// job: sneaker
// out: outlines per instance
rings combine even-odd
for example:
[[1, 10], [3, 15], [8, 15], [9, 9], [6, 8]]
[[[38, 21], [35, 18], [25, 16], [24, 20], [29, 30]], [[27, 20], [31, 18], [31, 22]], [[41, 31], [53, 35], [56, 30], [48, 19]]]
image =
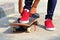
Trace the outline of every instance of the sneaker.
[[24, 9], [22, 15], [21, 19], [20, 17], [20, 22], [23, 23], [29, 23], [30, 14], [28, 9]]
[[54, 26], [51, 19], [46, 19], [45, 24], [46, 30], [50, 30], [51, 31], [55, 30]]

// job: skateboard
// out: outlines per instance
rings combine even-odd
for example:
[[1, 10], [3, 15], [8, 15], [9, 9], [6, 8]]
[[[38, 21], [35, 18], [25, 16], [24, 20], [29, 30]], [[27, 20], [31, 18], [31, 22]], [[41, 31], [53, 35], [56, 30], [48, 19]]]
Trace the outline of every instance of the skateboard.
[[[29, 23], [24, 24], [26, 23], [20, 23], [20, 19], [19, 17], [17, 21], [19, 22], [12, 23], [9, 25], [13, 27], [13, 32], [14, 32], [18, 31], [16, 29], [17, 26], [21, 27], [17, 29], [21, 29], [25, 30], [22, 28], [25, 28], [27, 32], [31, 32], [31, 28], [29, 28], [33, 25], [37, 25], [37, 21], [39, 18], [39, 14], [35, 13], [37, 14], [32, 14], [32, 15], [29, 20]], [[35, 26], [35, 28], [36, 28], [36, 27]]]

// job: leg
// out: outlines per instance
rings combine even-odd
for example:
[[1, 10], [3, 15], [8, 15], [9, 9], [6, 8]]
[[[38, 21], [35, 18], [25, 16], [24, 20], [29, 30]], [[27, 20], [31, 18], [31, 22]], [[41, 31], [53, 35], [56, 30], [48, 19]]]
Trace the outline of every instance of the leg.
[[47, 12], [46, 18], [44, 19], [52, 19], [54, 11], [56, 6], [57, 0], [48, 0]]
[[23, 0], [19, 0], [18, 4], [19, 6], [19, 13], [22, 13], [23, 11], [23, 5], [22, 4]]
[[25, 0], [25, 4], [24, 9], [26, 9], [30, 10], [33, 2], [33, 0]]
[[[31, 14], [30, 12], [30, 8], [32, 12], [35, 9], [35, 7], [37, 7], [37, 4], [38, 4], [39, 0], [35, 0], [34, 4], [32, 5], [33, 2], [33, 0], [25, 0], [25, 6], [24, 6], [24, 9], [22, 14], [22, 16], [20, 21], [21, 23], [29, 23], [29, 19]], [[36, 4], [36, 6], [35, 5]], [[31, 7], [32, 6], [32, 7]]]
[[31, 8], [33, 1], [34, 0], [25, 0], [25, 5], [21, 16], [23, 16], [19, 19], [21, 19], [20, 22], [23, 23], [29, 23], [30, 14], [29, 11]]
[[46, 29], [49, 30], [55, 30], [52, 20], [53, 15], [55, 8], [57, 1], [58, 0], [48, 0], [47, 12], [47, 14], [45, 18], [46, 19], [45, 24]]
[[35, 14], [37, 9], [37, 6], [40, 0], [34, 0], [34, 2], [31, 8], [30, 12], [31, 14]]

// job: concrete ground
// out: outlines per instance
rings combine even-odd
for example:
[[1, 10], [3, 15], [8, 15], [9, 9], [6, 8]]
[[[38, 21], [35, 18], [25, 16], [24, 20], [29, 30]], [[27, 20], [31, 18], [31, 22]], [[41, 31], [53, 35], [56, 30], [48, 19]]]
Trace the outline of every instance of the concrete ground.
[[[53, 22], [55, 26], [56, 30], [55, 28], [55, 31], [48, 31], [44, 29], [44, 21], [45, 19], [44, 18], [46, 14], [46, 5], [44, 4], [48, 4], [46, 2], [48, 1], [46, 0], [47, 1], [41, 0], [41, 2], [38, 6], [38, 12], [40, 15], [40, 19], [38, 19], [38, 23], [37, 28], [35, 32], [33, 30], [34, 29], [32, 25], [32, 31], [31, 33], [21, 32], [23, 33], [13, 33], [11, 27], [10, 25], [9, 27], [9, 24], [15, 21], [19, 16], [18, 15], [20, 14], [11, 14], [11, 15], [6, 17], [6, 20], [5, 18], [1, 19], [0, 20], [0, 40], [60, 40], [60, 18], [59, 20], [60, 16], [59, 14], [60, 12], [60, 4], [59, 6], [60, 0], [58, 0], [55, 12], [53, 13], [55, 13], [53, 18]], [[45, 6], [45, 7], [44, 8], [44, 6]]]

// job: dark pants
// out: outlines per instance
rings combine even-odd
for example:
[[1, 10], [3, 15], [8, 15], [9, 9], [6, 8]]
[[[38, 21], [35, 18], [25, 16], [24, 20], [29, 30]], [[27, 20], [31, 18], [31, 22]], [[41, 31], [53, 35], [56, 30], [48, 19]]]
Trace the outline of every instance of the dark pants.
[[[47, 10], [47, 14], [45, 18], [46, 19], [52, 19], [54, 11], [56, 6], [57, 0], [48, 0]], [[24, 8], [27, 9], [29, 9], [30, 11], [33, 1], [34, 0], [25, 0], [25, 4]]]
[[30, 10], [33, 2], [33, 0], [25, 0], [25, 4], [24, 9], [26, 9]]
[[52, 19], [54, 12], [56, 6], [57, 0], [48, 0], [47, 10], [47, 14], [45, 18], [46, 19]]

